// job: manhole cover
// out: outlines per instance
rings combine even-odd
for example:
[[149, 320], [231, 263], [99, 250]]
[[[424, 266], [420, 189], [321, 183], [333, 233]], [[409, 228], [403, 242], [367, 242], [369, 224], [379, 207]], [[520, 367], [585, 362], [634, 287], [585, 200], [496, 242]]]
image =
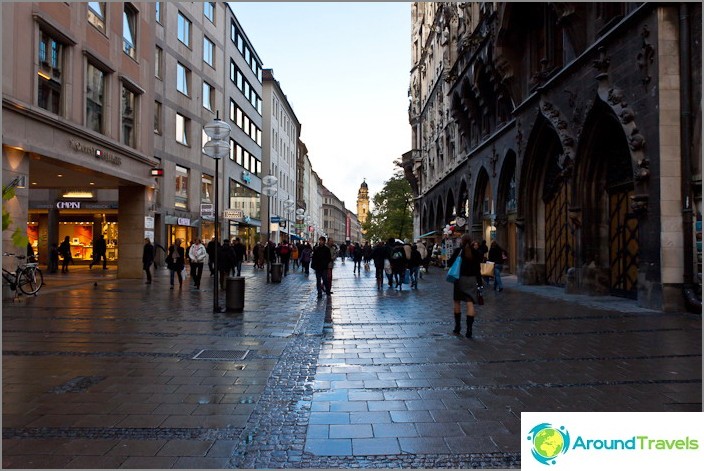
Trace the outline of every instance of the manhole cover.
[[245, 359], [250, 350], [202, 350], [194, 356], [193, 359], [206, 360], [226, 360], [224, 361], [235, 360], [240, 361]]

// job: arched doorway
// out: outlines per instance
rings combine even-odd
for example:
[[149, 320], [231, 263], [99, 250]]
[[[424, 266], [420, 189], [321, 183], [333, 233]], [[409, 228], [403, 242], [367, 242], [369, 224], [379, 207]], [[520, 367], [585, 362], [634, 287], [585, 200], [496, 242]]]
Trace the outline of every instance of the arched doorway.
[[637, 299], [638, 254], [639, 248], [638, 234], [639, 226], [637, 217], [631, 208], [631, 197], [634, 193], [633, 167], [629, 148], [622, 126], [610, 108], [601, 101], [597, 101], [585, 124], [584, 140], [585, 148], [578, 175], [580, 198], [583, 202], [582, 247], [582, 264], [602, 267], [608, 271], [608, 291], [613, 295]]
[[516, 178], [516, 156], [515, 152], [511, 150], [506, 154], [499, 178], [496, 209], [497, 217], [497, 243], [502, 247], [507, 250], [509, 257], [508, 269], [509, 273], [514, 273], [517, 262], [517, 239], [516, 216], [517, 205]]

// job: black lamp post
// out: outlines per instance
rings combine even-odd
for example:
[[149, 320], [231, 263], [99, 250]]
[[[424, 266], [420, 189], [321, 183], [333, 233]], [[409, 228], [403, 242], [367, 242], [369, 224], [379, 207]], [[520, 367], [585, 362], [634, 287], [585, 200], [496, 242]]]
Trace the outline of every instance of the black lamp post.
[[278, 189], [276, 185], [279, 179], [272, 175], [268, 175], [262, 178], [263, 187], [262, 191], [267, 197], [268, 202], [267, 219], [268, 219], [267, 226], [267, 239], [265, 248], [267, 259], [267, 283], [270, 283], [271, 257], [269, 243], [271, 239], [271, 197], [277, 194]]
[[228, 140], [231, 128], [228, 124], [219, 119], [219, 112], [213, 121], [204, 126], [204, 131], [210, 139], [203, 147], [203, 152], [215, 160], [214, 211], [214, 238], [215, 242], [214, 263], [216, 271], [216, 276], [214, 276], [214, 287], [213, 312], [220, 312], [218, 291], [219, 283], [218, 248], [219, 230], [218, 226], [219, 218], [219, 211], [218, 204], [219, 196], [218, 183], [219, 179], [218, 170], [218, 161], [229, 154], [230, 148]]

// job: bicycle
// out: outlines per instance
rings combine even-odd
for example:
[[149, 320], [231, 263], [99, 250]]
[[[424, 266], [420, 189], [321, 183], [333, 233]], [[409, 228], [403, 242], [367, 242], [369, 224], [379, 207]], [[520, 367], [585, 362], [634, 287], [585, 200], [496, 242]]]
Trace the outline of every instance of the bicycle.
[[[38, 267], [38, 263], [31, 262], [23, 264], [19, 264], [13, 273], [3, 268], [2, 273], [4, 282], [8, 283], [11, 289], [17, 295], [18, 290], [25, 295], [35, 295], [41, 288], [43, 284], [43, 275], [41, 271]], [[3, 253], [3, 256], [14, 256], [17, 260], [22, 260], [27, 257], [8, 253]]]

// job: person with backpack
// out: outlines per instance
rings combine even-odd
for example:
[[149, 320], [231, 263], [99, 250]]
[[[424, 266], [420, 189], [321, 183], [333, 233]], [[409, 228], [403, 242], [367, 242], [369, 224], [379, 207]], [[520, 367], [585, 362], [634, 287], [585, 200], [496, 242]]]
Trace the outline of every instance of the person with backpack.
[[309, 271], [311, 259], [313, 251], [312, 248], [307, 241], [303, 246], [300, 259], [302, 267], [303, 272], [307, 277], [309, 275]]
[[277, 249], [277, 253], [281, 262], [283, 266], [283, 272], [284, 276], [287, 276], [289, 268], [289, 263], [291, 255], [291, 247], [285, 238], [281, 243]]
[[391, 261], [392, 275], [397, 289], [401, 292], [407, 262], [405, 252], [403, 246], [404, 245], [397, 241], [393, 248], [390, 263]]

